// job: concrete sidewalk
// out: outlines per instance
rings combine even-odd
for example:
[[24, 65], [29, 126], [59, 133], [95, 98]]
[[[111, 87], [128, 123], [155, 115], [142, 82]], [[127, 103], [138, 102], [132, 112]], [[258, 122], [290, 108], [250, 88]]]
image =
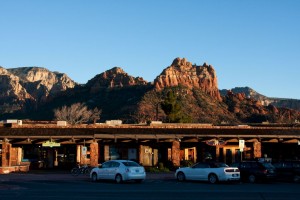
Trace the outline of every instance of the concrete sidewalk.
[[[20, 173], [0, 174], [0, 184], [1, 182], [12, 181], [17, 181], [24, 180], [22, 181], [43, 180], [66, 180], [71, 181], [86, 180], [90, 180], [89, 175], [84, 175], [84, 174], [76, 176], [72, 176], [69, 172], [65, 171], [36, 171], [34, 172]], [[175, 179], [174, 174], [174, 172], [164, 173], [152, 173], [148, 172], [147, 174], [146, 172], [146, 179], [149, 180], [166, 180]]]

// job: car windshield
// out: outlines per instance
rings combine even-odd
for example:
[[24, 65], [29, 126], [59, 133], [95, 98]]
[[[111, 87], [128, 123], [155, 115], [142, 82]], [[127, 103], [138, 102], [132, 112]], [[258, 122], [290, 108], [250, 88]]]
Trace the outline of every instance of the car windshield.
[[125, 166], [130, 167], [136, 167], [140, 166], [138, 163], [134, 162], [122, 162]]
[[274, 166], [270, 163], [266, 162], [262, 162], [262, 165], [267, 168], [274, 168]]

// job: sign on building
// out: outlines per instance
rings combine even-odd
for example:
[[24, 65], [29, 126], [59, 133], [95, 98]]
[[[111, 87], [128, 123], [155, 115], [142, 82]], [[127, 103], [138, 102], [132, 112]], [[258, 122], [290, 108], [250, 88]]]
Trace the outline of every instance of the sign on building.
[[84, 146], [82, 148], [82, 154], [83, 156], [87, 155], [87, 148], [88, 147]]
[[239, 148], [242, 153], [245, 146], [245, 140], [239, 140]]
[[60, 147], [60, 143], [58, 143], [51, 141], [47, 141], [41, 144], [43, 145], [41, 146], [46, 147]]

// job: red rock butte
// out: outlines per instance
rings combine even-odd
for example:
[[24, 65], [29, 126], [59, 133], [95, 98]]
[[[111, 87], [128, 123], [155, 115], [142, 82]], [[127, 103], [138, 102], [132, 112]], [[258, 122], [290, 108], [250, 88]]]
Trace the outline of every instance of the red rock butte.
[[154, 84], [156, 89], [160, 90], [166, 87], [170, 87], [182, 85], [187, 87], [190, 89], [199, 88], [211, 96], [220, 101], [222, 101], [218, 88], [216, 72], [212, 66], [205, 63], [201, 66], [193, 65], [184, 58], [176, 58], [169, 67], [163, 70], [163, 72], [154, 80]]

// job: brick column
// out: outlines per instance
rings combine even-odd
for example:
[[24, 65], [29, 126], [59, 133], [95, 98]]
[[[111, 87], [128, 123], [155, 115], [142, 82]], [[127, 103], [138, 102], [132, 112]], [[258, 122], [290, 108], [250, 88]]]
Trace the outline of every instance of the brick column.
[[254, 142], [253, 143], [253, 154], [254, 158], [260, 158], [262, 153], [261, 152], [261, 142], [256, 141]]
[[99, 146], [97, 142], [94, 142], [90, 144], [90, 164], [93, 168], [94, 167], [98, 166], [99, 154]]
[[11, 159], [10, 155], [11, 151], [11, 146], [13, 145], [9, 144], [11, 143], [6, 142], [2, 143], [2, 167], [7, 167], [11, 166]]
[[177, 167], [180, 166], [180, 142], [176, 140], [177, 141], [173, 141], [172, 144], [171, 156], [173, 165]]

